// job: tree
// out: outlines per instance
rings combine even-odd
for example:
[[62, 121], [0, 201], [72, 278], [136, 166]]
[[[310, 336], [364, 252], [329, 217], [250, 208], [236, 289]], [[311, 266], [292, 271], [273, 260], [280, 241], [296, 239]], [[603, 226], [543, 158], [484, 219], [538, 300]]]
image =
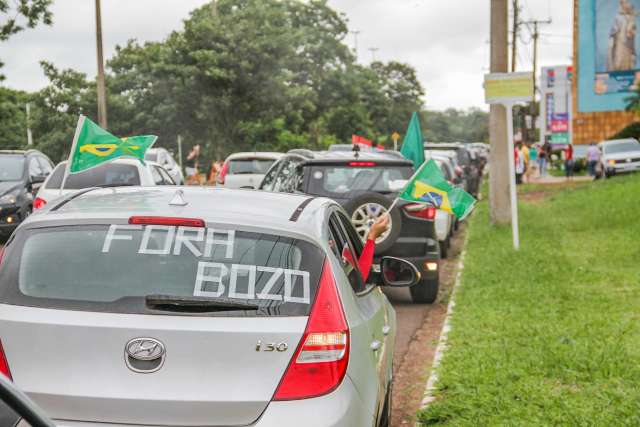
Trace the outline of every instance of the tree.
[[423, 111], [421, 122], [426, 129], [423, 133], [426, 140], [432, 142], [481, 142], [488, 141], [488, 113], [476, 108], [472, 108], [468, 110], [457, 110], [452, 108], [444, 111]]
[[[29, 28], [34, 28], [38, 23], [42, 22], [47, 25], [51, 25], [52, 21], [52, 14], [49, 9], [53, 0], [11, 0], [0, 0], [0, 16], [2, 16], [0, 24], [0, 41], [6, 41], [13, 35], [23, 30], [25, 25]], [[4, 76], [0, 74], [0, 80], [4, 80]], [[0, 60], [0, 68], [4, 65]]]
[[28, 96], [25, 92], [17, 91], [5, 88], [0, 88], [0, 129], [3, 129], [0, 133], [0, 149], [21, 149], [25, 147], [27, 143], [26, 138], [26, 118], [25, 105], [28, 100]]

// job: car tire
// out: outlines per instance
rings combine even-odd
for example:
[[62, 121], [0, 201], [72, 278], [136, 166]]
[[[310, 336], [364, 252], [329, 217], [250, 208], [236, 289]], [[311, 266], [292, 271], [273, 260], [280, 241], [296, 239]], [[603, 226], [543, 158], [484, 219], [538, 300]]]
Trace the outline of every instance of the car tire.
[[439, 279], [423, 279], [421, 282], [411, 287], [410, 291], [413, 303], [432, 304], [437, 298], [439, 286]]
[[[362, 228], [362, 224], [358, 224], [354, 223], [354, 213], [358, 211], [362, 212], [367, 204], [379, 205], [388, 210], [392, 203], [388, 198], [380, 194], [372, 192], [365, 192], [349, 200], [344, 206], [344, 208], [361, 238], [365, 240], [367, 228]], [[394, 208], [390, 213], [391, 221], [390, 229], [384, 239], [376, 242], [375, 249], [376, 254], [382, 253], [390, 249], [397, 239], [400, 233], [402, 225], [402, 219], [398, 208]]]

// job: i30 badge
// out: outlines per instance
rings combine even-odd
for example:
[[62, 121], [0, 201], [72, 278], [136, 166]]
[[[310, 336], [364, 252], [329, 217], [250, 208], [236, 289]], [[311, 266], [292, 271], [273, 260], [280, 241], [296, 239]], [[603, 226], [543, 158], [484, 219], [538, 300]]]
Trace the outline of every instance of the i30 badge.
[[157, 340], [152, 338], [134, 338], [127, 342], [125, 346], [125, 361], [128, 368], [135, 372], [142, 373], [151, 373], [160, 369], [163, 365], [166, 353], [164, 344]]

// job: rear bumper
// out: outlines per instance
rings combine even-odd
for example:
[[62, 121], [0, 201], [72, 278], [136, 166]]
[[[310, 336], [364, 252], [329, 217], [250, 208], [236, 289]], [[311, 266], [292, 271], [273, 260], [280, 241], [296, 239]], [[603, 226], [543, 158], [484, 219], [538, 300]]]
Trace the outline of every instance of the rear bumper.
[[[316, 398], [281, 402], [271, 402], [257, 421], [248, 427], [297, 427], [303, 425], [307, 427], [328, 427], [373, 426], [375, 421], [372, 414], [365, 413], [364, 406], [351, 380], [346, 376], [340, 386], [330, 394]], [[150, 425], [130, 424], [121, 424], [84, 422], [61, 420], [53, 420], [57, 427], [159, 427]], [[213, 419], [210, 426], [218, 425]]]
[[621, 163], [614, 166], [610, 165], [607, 165], [605, 171], [610, 175], [629, 173], [636, 172], [640, 172], [640, 162], [635, 162], [633, 163]]

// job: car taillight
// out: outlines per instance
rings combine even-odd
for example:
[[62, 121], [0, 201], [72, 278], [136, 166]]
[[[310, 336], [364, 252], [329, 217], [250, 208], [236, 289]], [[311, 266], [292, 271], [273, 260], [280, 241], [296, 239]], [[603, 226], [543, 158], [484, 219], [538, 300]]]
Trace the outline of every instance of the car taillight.
[[225, 181], [225, 178], [228, 172], [229, 168], [229, 162], [225, 161], [221, 170], [218, 175], [217, 180], [218, 184], [224, 185]]
[[373, 162], [358, 161], [348, 162], [348, 166], [353, 167], [373, 167], [377, 165], [375, 164], [377, 163]]
[[0, 342], [0, 373], [4, 375], [11, 380], [12, 380], [12, 376], [6, 358], [4, 350], [2, 344], [1, 340]]
[[167, 217], [153, 216], [133, 216], [129, 218], [129, 224], [142, 225], [160, 225], [175, 226], [198, 227], [205, 227], [205, 221], [201, 219], [195, 218]]
[[33, 209], [39, 209], [43, 207], [47, 202], [45, 199], [38, 197], [37, 196], [33, 202]]
[[425, 204], [417, 203], [414, 203], [403, 206], [403, 208], [407, 214], [413, 217], [429, 220], [433, 220], [436, 215], [436, 208], [432, 206]]
[[280, 383], [274, 396], [273, 400], [292, 400], [316, 397], [329, 393], [339, 386], [345, 375], [347, 368], [349, 356], [349, 332], [348, 327], [331, 268], [325, 261], [316, 298], [312, 308], [304, 334]]

